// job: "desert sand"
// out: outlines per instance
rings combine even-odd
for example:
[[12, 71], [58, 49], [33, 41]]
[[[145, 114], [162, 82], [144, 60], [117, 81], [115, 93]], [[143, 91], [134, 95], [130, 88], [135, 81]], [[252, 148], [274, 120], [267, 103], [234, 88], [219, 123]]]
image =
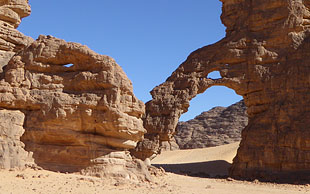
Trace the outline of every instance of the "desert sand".
[[110, 180], [103, 180], [98, 178], [79, 175], [77, 174], [67, 174], [52, 172], [44, 170], [27, 169], [22, 171], [18, 170], [12, 170], [8, 171], [4, 170], [0, 171], [0, 194], [17, 194], [40, 193], [45, 194], [54, 193], [66, 193], [87, 194], [91, 193], [114, 194], [164, 194], [168, 193], [175, 194], [248, 194], [283, 194], [310, 193], [310, 185], [291, 185], [285, 184], [263, 183], [256, 181], [251, 182], [234, 180], [226, 177], [227, 173], [227, 169], [230, 165], [238, 147], [238, 143], [210, 148], [187, 150], [181, 150], [165, 152], [153, 160], [152, 163], [157, 166], [162, 166], [168, 171], [172, 171], [155, 177], [153, 183], [130, 183], [122, 181]]

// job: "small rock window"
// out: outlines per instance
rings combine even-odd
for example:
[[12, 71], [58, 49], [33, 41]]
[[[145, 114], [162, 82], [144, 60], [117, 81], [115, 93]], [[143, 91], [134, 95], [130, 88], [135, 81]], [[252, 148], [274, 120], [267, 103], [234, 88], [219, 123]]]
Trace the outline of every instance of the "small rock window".
[[65, 64], [67, 65], [63, 65], [63, 66], [68, 68], [73, 66], [73, 64]]
[[210, 73], [207, 75], [208, 80], [209, 79], [221, 79], [222, 78], [219, 71], [214, 71]]

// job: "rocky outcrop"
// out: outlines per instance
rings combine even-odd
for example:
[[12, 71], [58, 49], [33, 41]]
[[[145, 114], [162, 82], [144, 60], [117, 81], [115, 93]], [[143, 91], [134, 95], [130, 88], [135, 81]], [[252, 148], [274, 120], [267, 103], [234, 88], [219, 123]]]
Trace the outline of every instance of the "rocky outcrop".
[[[126, 164], [124, 168], [137, 163], [129, 158], [113, 158], [115, 151], [122, 152], [125, 156], [126, 151], [135, 147], [137, 142], [141, 140], [145, 132], [141, 118], [144, 113], [144, 104], [134, 96], [131, 83], [125, 74], [112, 58], [97, 54], [85, 46], [75, 43], [68, 43], [63, 40], [48, 36], [40, 36], [36, 41], [13, 57], [5, 68], [4, 73], [4, 79], [0, 80], [0, 107], [7, 109], [17, 109], [25, 112], [25, 120], [24, 124], [25, 132], [22, 139], [26, 146], [26, 150], [32, 152], [36, 163], [45, 169], [64, 172], [75, 172], [87, 168], [90, 173], [92, 165], [98, 169], [98, 165], [107, 170], [107, 166], [115, 166], [112, 161], [117, 160]], [[105, 157], [105, 162], [101, 162], [100, 157]], [[108, 175], [107, 171], [100, 175]], [[131, 175], [131, 179], [139, 179]], [[125, 169], [119, 172], [126, 173]]]
[[0, 137], [2, 148], [0, 152], [0, 168], [21, 167], [33, 163], [32, 154], [36, 164], [48, 170], [64, 172], [76, 172], [81, 171], [86, 174], [102, 177], [118, 177], [138, 181], [150, 179], [147, 167], [142, 161], [131, 157], [128, 150], [136, 147], [137, 142], [142, 140], [145, 131], [141, 117], [145, 110], [144, 104], [134, 96], [131, 82], [118, 64], [110, 57], [97, 54], [87, 47], [77, 43], [71, 43], [49, 36], [41, 36], [35, 41], [23, 35], [15, 29], [20, 22], [21, 18], [30, 14], [30, 8], [27, 0], [0, 0], [0, 51], [1, 72], [0, 77], [0, 110], [0, 120], [4, 122], [0, 124]]
[[15, 52], [19, 51], [32, 42], [33, 42], [33, 39], [29, 37], [24, 35], [16, 29], [19, 25], [21, 23], [21, 19], [31, 14], [31, 10], [27, 0], [0, 0], [0, 74], [3, 70], [2, 69], [8, 62], [15, 53]]
[[[221, 19], [226, 28], [226, 37], [214, 44], [199, 49], [191, 54], [164, 83], [154, 88], [151, 92], [153, 99], [146, 104], [146, 115], [144, 121], [144, 125], [148, 132], [146, 136], [149, 140], [157, 139], [161, 142], [169, 142], [175, 133], [175, 129], [181, 114], [187, 111], [190, 100], [200, 93], [204, 92], [210, 87], [217, 85], [229, 87], [244, 98], [250, 122], [242, 132], [242, 140], [230, 172], [231, 176], [238, 178], [279, 179], [310, 178], [310, 96], [309, 68], [310, 60], [309, 54], [310, 40], [310, 2], [295, 0], [221, 0], [223, 3]], [[207, 79], [208, 74], [214, 71], [219, 71], [222, 78], [218, 79]], [[156, 154], [157, 150], [150, 151], [148, 155]], [[144, 147], [136, 148], [142, 152]]]
[[24, 144], [20, 141], [20, 137], [23, 135], [24, 131], [23, 125], [25, 116], [22, 112], [18, 111], [4, 110], [0, 110], [0, 169], [23, 168], [35, 164], [32, 157], [32, 153], [29, 153], [24, 150]]
[[[13, 110], [0, 110], [0, 168], [8, 169], [15, 168], [24, 168], [25, 166], [34, 165], [31, 152], [26, 152], [24, 149], [25, 145], [19, 140], [25, 131], [23, 127], [25, 117], [24, 113], [16, 110], [18, 108], [13, 108]], [[15, 53], [21, 50], [31, 43], [33, 39], [24, 35], [17, 30], [16, 29], [20, 23], [22, 18], [28, 16], [31, 11], [27, 1], [25, 0], [0, 0], [0, 73], [3, 72], [3, 67], [7, 65], [10, 60]], [[6, 89], [10, 89], [6, 86], [1, 87], [1, 94]], [[4, 75], [0, 74], [0, 79], [3, 79]], [[0, 99], [1, 101], [6, 99]]]
[[91, 176], [102, 177], [107, 177], [111, 178], [120, 179], [130, 180], [135, 182], [148, 181], [152, 181], [153, 179], [150, 174], [151, 171], [154, 170], [159, 172], [160, 170], [155, 169], [150, 166], [144, 162], [138, 159], [133, 159], [129, 151], [123, 152], [125, 151], [116, 152], [118, 151], [114, 151], [109, 154], [102, 156], [93, 160], [93, 165], [82, 170], [82, 174]]
[[210, 147], [233, 143], [241, 140], [241, 132], [248, 123], [248, 118], [246, 112], [246, 107], [243, 101], [240, 101], [226, 108], [224, 107], [215, 107], [208, 111], [204, 112], [197, 116], [195, 118], [185, 122], [179, 122], [176, 129], [176, 133], [174, 136], [178, 145], [179, 145], [180, 149], [189, 149]]
[[[15, 55], [6, 67], [4, 73], [4, 79], [0, 81], [0, 85], [2, 89], [0, 107], [8, 109], [19, 109], [25, 111], [25, 133], [22, 138], [27, 150], [34, 152], [35, 161], [38, 165], [47, 169], [61, 171], [77, 171], [92, 165], [91, 160], [110, 153], [114, 150], [127, 150], [135, 147], [137, 142], [141, 140], [145, 131], [143, 127], [141, 117], [144, 112], [144, 104], [133, 95], [131, 83], [125, 74], [112, 58], [96, 54], [85, 46], [75, 43], [68, 43], [62, 40], [49, 36], [40, 36], [37, 40], [24, 50]], [[73, 64], [70, 68], [67, 64]]]

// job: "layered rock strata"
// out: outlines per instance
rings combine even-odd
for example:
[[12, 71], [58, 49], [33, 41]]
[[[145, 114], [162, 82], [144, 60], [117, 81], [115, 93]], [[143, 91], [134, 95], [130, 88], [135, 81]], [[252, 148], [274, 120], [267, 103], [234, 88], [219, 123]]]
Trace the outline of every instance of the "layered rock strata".
[[26, 131], [22, 138], [27, 150], [34, 152], [35, 161], [38, 165], [50, 170], [65, 171], [78, 171], [92, 164], [90, 160], [108, 154], [114, 150], [127, 150], [135, 147], [137, 141], [141, 140], [145, 131], [143, 127], [141, 117], [144, 112], [144, 104], [133, 95], [131, 83], [125, 74], [112, 58], [96, 54], [85, 46], [75, 43], [68, 43], [63, 40], [48, 36], [41, 36], [24, 50], [15, 55], [6, 67], [4, 73], [4, 79], [0, 81], [0, 85], [2, 89], [0, 107], [8, 109], [22, 109], [26, 116], [24, 126]]
[[[249, 118], [249, 123], [242, 133], [242, 140], [229, 175], [237, 178], [280, 179], [291, 180], [297, 178], [303, 178], [309, 180], [310, 176], [310, 94], [309, 67], [310, 61], [308, 49], [310, 45], [310, 1], [292, 0], [221, 0], [223, 4], [221, 19], [226, 28], [226, 37], [214, 44], [199, 49], [191, 54], [164, 83], [154, 88], [151, 92], [153, 99], [146, 104], [146, 115], [144, 121], [144, 125], [148, 132], [146, 136], [149, 140], [157, 139], [161, 142], [169, 142], [175, 133], [175, 129], [181, 114], [187, 111], [190, 100], [200, 93], [204, 92], [210, 87], [217, 85], [229, 87], [244, 98]], [[214, 71], [220, 71], [221, 79], [207, 79], [208, 74]], [[157, 152], [157, 150], [143, 152], [142, 142], [138, 148], [146, 157]]]
[[240, 101], [228, 107], [215, 107], [208, 111], [204, 112], [197, 116], [195, 118], [185, 122], [179, 122], [176, 128], [176, 133], [174, 136], [178, 145], [180, 149], [190, 149], [210, 147], [222, 145], [237, 142], [241, 140], [241, 132], [248, 123], [248, 118], [246, 112], [246, 107], [243, 101]]
[[19, 25], [21, 23], [21, 19], [31, 14], [31, 10], [27, 0], [0, 0], [0, 73], [4, 71], [1, 69], [5, 66], [14, 54], [22, 49], [26, 46], [33, 42], [33, 39], [23, 34], [16, 29]]
[[136, 147], [137, 142], [142, 140], [145, 131], [141, 117], [145, 110], [144, 104], [134, 96], [131, 82], [118, 64], [110, 57], [97, 54], [87, 47], [77, 43], [69, 43], [51, 36], [41, 36], [35, 41], [15, 30], [22, 18], [30, 14], [30, 7], [27, 0], [0, 0], [0, 64], [0, 110], [0, 120], [4, 122], [0, 124], [0, 141], [2, 148], [0, 152], [0, 168], [22, 167], [33, 163], [32, 154], [36, 164], [48, 170], [64, 172], [75, 172], [82, 171], [86, 174], [102, 177], [118, 177], [138, 181], [151, 179], [147, 170], [147, 166], [140, 160], [131, 158], [128, 150]]
[[[25, 131], [23, 127], [25, 117], [24, 113], [16, 110], [18, 108], [13, 108], [13, 110], [0, 110], [0, 168], [8, 169], [15, 168], [23, 168], [29, 165], [33, 165], [32, 153], [24, 151], [24, 143], [20, 142], [20, 138]], [[29, 45], [33, 40], [33, 39], [24, 35], [16, 29], [20, 23], [22, 18], [27, 16], [30, 14], [31, 10], [26, 0], [0, 0], [0, 73], [4, 72], [2, 67], [6, 66], [14, 54]], [[0, 74], [0, 79], [4, 78], [4, 74]], [[10, 89], [6, 86], [3, 86], [7, 89]], [[3, 90], [2, 86], [0, 90]]]

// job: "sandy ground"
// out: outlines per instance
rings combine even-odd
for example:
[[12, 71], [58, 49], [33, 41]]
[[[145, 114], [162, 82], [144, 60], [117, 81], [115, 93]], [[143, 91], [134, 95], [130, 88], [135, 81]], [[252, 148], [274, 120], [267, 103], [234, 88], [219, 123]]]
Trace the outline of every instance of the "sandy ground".
[[204, 177], [210, 177], [219, 175], [224, 176], [236, 152], [237, 144], [231, 144], [212, 148], [166, 152], [151, 162], [160, 166], [170, 165], [172, 170], [165, 175], [154, 177], [154, 183], [130, 183], [108, 180], [104, 180], [97, 178], [84, 176], [73, 174], [64, 174], [41, 170], [27, 169], [23, 171], [0, 171], [0, 194], [26, 194], [30, 193], [55, 194], [61, 193], [92, 194], [159, 194], [240, 194], [287, 194], [310, 193], [310, 185], [292, 185], [254, 182], [236, 181], [228, 178], [201, 178]]
[[155, 158], [152, 162], [152, 164], [158, 167], [163, 167], [167, 172], [171, 172], [179, 174], [199, 176], [200, 177], [223, 177], [228, 175], [228, 170], [231, 165], [233, 159], [237, 152], [237, 151], [240, 142], [216, 147], [199, 149], [183, 150], [178, 150], [170, 152], [165, 152]]

